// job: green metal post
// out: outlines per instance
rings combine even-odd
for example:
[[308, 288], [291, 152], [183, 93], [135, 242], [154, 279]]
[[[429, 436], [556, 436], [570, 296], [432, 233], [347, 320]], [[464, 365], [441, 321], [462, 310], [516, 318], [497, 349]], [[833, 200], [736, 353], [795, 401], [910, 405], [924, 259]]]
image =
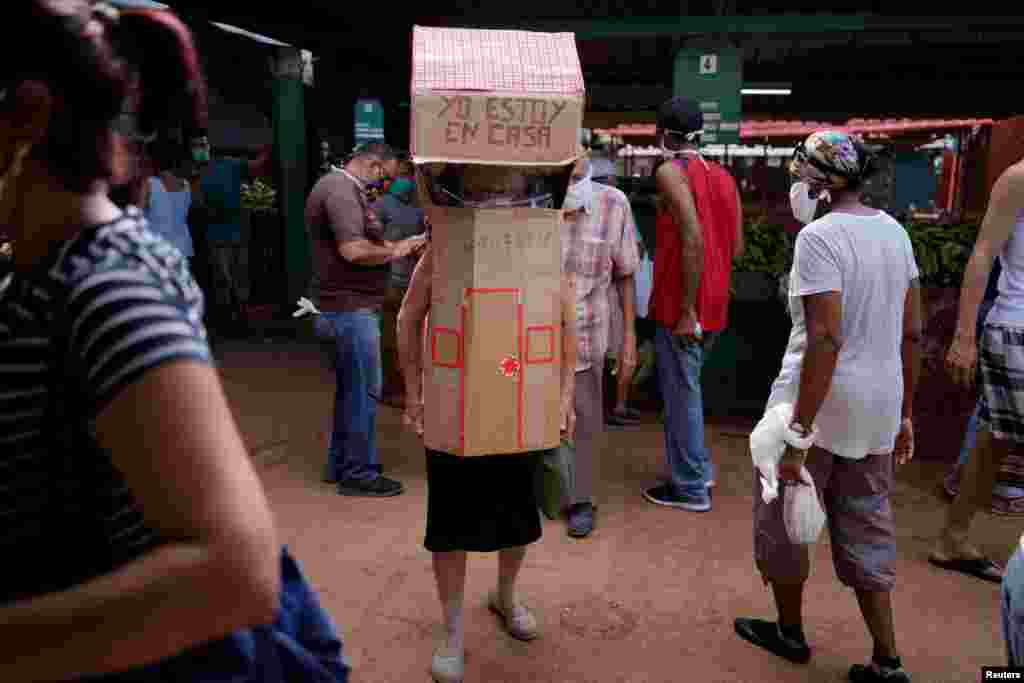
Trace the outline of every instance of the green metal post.
[[304, 91], [301, 52], [294, 48], [280, 48], [275, 61], [273, 88], [273, 141], [280, 181], [279, 197], [285, 266], [287, 294], [285, 304], [293, 302], [305, 294], [310, 275], [310, 245], [304, 222], [307, 166], [306, 121], [304, 106]]

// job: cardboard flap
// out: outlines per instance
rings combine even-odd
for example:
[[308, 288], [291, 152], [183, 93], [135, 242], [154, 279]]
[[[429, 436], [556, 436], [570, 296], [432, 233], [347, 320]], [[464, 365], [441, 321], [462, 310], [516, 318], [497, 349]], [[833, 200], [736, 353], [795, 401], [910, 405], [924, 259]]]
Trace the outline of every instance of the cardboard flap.
[[577, 141], [585, 104], [583, 76], [573, 34], [414, 27], [411, 132], [413, 159], [417, 163], [441, 162], [514, 165], [562, 165], [572, 163], [577, 155]]
[[463, 91], [496, 92], [543, 95], [583, 96], [584, 80], [573, 33], [549, 33], [522, 31], [424, 27], [415, 26], [413, 30], [413, 73], [412, 90], [414, 94], [432, 91]]

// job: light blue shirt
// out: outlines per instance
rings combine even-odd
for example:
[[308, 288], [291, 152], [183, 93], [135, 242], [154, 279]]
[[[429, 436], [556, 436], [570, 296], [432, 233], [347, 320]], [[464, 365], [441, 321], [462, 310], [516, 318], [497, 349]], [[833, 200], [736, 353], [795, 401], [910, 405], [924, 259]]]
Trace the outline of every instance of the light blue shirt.
[[151, 231], [160, 235], [179, 249], [183, 256], [190, 258], [194, 255], [193, 246], [187, 219], [192, 199], [188, 184], [184, 182], [184, 191], [168, 192], [159, 178], [153, 177], [149, 179], [150, 187], [149, 207], [146, 213], [146, 218]]

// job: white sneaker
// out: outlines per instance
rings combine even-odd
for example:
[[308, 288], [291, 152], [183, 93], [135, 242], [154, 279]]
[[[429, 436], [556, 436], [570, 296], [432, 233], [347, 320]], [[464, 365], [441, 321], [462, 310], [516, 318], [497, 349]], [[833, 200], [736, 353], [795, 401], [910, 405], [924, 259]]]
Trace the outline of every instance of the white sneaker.
[[524, 641], [531, 641], [539, 637], [539, 628], [536, 618], [525, 606], [520, 603], [507, 612], [502, 609], [496, 593], [492, 593], [489, 598], [488, 605], [490, 610], [498, 616], [502, 621], [506, 631], [514, 638]]

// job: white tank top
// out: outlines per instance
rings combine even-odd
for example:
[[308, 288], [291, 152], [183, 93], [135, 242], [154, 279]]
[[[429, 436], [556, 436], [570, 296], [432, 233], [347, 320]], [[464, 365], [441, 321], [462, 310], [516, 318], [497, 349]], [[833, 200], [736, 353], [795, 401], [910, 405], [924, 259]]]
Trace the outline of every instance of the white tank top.
[[993, 324], [1024, 328], [1024, 210], [1019, 215], [1010, 237], [1000, 255], [1002, 267], [1002, 272], [998, 282], [998, 295], [994, 305], [986, 320], [986, 324]]

